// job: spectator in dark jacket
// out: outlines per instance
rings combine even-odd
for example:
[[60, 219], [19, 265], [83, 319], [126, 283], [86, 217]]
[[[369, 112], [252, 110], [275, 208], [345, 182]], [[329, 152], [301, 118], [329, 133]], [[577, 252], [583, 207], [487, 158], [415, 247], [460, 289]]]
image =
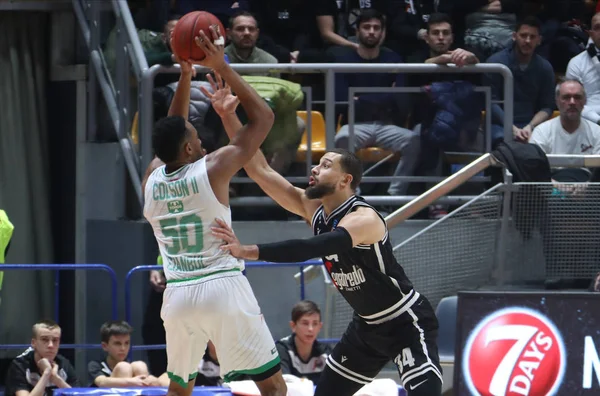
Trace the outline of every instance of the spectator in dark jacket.
[[[527, 142], [532, 131], [536, 126], [550, 118], [554, 108], [554, 96], [555, 78], [553, 69], [549, 62], [534, 52], [540, 43], [541, 37], [540, 33], [541, 23], [536, 17], [527, 17], [517, 25], [513, 46], [493, 55], [486, 62], [503, 64], [510, 68], [514, 79], [514, 114], [512, 130], [515, 139]], [[493, 105], [493, 121], [492, 132], [493, 146], [504, 139], [503, 123], [504, 113], [500, 106]], [[497, 100], [504, 98], [503, 85], [503, 78], [499, 73], [486, 75], [487, 83], [491, 86], [493, 98]]]
[[[420, 142], [418, 133], [398, 126], [400, 120], [398, 116], [402, 111], [402, 105], [397, 102], [398, 95], [373, 93], [372, 94], [358, 93], [352, 98], [348, 98], [348, 87], [381, 87], [404, 86], [404, 81], [401, 74], [384, 73], [337, 73], [336, 78], [336, 101], [345, 101], [354, 100], [356, 108], [353, 141], [352, 143], [348, 125], [344, 125], [335, 136], [335, 143], [336, 147], [356, 150], [370, 146], [380, 147], [395, 152], [401, 152], [402, 156], [395, 171], [394, 176], [412, 176], [418, 161], [420, 150]], [[338, 54], [337, 63], [362, 63], [366, 64], [381, 63], [402, 63], [401, 57], [390, 50], [381, 48], [381, 42], [385, 20], [383, 14], [374, 10], [366, 10], [361, 13], [358, 20], [358, 33], [359, 49], [355, 51], [349, 49], [344, 53]], [[395, 181], [390, 184], [388, 191], [390, 195], [404, 195], [409, 187], [407, 182]]]

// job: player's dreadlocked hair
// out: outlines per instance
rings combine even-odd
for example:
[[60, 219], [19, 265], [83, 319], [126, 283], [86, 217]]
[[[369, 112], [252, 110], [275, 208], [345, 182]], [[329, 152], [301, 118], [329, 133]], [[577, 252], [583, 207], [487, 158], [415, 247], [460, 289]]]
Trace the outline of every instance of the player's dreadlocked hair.
[[185, 119], [180, 116], [168, 116], [157, 121], [154, 126], [152, 140], [153, 149], [157, 157], [166, 164], [170, 163], [176, 160], [186, 136], [186, 126]]

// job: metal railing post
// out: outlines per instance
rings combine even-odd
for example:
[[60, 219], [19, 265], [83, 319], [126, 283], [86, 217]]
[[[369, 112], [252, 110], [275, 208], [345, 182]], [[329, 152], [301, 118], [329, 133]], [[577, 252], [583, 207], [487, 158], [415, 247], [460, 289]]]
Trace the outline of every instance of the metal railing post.
[[332, 68], [326, 70], [325, 77], [325, 102], [326, 100], [325, 109], [326, 135], [326, 150], [330, 150], [335, 147], [334, 139], [336, 131], [336, 114], [335, 109], [336, 105], [335, 88], [335, 70]]
[[504, 127], [504, 137], [505, 141], [512, 141], [513, 137], [512, 127], [514, 122], [513, 111], [514, 89], [513, 76], [508, 68], [504, 68], [500, 71], [504, 79], [503, 84], [503, 89]]
[[348, 99], [348, 131], [349, 135], [348, 150], [351, 152], [355, 152], [354, 140], [355, 116], [355, 106], [356, 104], [354, 98], [356, 94], [357, 88], [351, 87], [353, 88], [349, 88]]
[[153, 107], [152, 92], [154, 80], [151, 69], [143, 70], [142, 76], [141, 91], [138, 98], [139, 104], [138, 122], [139, 134], [139, 146], [141, 149], [141, 170], [143, 174], [153, 158], [153, 153], [151, 141], [151, 133], [153, 126]]
[[506, 168], [502, 168], [503, 173], [504, 185], [502, 186], [503, 196], [501, 225], [497, 247], [498, 251], [496, 256], [497, 260], [495, 264], [497, 282], [500, 286], [504, 285], [506, 277], [505, 269], [506, 253], [506, 247], [510, 224], [511, 212], [512, 194], [515, 187], [513, 184], [513, 178], [511, 173]]
[[307, 116], [306, 123], [307, 142], [306, 165], [306, 170], [308, 176], [311, 173], [312, 165], [312, 139], [313, 135], [312, 120], [312, 87], [304, 87], [303, 92], [305, 93], [306, 107]]

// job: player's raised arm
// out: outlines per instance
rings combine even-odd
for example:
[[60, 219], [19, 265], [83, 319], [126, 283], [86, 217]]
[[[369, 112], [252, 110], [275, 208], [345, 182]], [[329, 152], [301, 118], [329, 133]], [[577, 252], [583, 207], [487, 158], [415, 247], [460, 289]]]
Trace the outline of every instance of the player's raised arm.
[[[320, 204], [320, 201], [309, 200], [305, 197], [304, 190], [294, 186], [282, 176], [271, 168], [267, 162], [261, 150], [257, 150], [254, 156], [243, 166], [248, 174], [261, 188], [267, 194], [285, 209], [301, 217], [310, 222], [312, 216]], [[243, 126], [235, 112], [238, 102], [236, 97], [232, 95], [230, 87], [225, 84], [217, 72], [215, 75], [216, 83], [210, 75], [206, 76], [213, 87], [213, 93], [203, 89], [204, 94], [211, 99], [212, 106], [221, 118], [225, 129], [230, 139], [234, 139]]]
[[[175, 93], [168, 111], [168, 116], [180, 116], [187, 120], [189, 115], [190, 94], [191, 82], [192, 78], [195, 77], [196, 73], [193, 66], [190, 62], [178, 59], [181, 70], [179, 81], [177, 85]], [[157, 168], [165, 164], [161, 160], [155, 157], [148, 166], [144, 175], [142, 183], [142, 194], [144, 194], [147, 180], [151, 173]]]
[[213, 179], [210, 175], [215, 175], [220, 180], [229, 181], [252, 157], [262, 144], [271, 128], [274, 120], [273, 113], [265, 101], [259, 96], [255, 90], [242, 79], [240, 75], [236, 72], [225, 62], [223, 45], [215, 44], [222, 40], [214, 26], [210, 26], [212, 40], [200, 30], [200, 36], [196, 38], [196, 44], [202, 48], [206, 55], [205, 59], [199, 63], [212, 69], [222, 76], [236, 94], [248, 117], [248, 123], [239, 130], [228, 146], [222, 148], [210, 154], [207, 158], [209, 176], [213, 185]]
[[168, 116], [180, 116], [187, 120], [189, 115], [191, 80], [196, 74], [195, 70], [189, 61], [178, 59], [181, 70], [180, 76], [175, 93], [168, 111]]

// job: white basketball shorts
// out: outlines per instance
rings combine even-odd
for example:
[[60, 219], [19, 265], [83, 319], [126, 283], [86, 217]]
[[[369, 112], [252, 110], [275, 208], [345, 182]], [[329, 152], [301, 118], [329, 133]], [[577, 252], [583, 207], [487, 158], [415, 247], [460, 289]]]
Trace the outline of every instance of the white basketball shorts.
[[168, 365], [167, 370], [170, 379], [185, 387], [188, 381], [194, 379], [209, 340], [214, 343], [223, 378], [228, 381], [244, 374], [256, 376], [273, 369], [280, 361], [274, 342], [249, 283], [245, 276], [239, 271], [232, 271], [203, 282], [189, 281], [170, 283], [164, 293], [161, 315], [166, 333]]

